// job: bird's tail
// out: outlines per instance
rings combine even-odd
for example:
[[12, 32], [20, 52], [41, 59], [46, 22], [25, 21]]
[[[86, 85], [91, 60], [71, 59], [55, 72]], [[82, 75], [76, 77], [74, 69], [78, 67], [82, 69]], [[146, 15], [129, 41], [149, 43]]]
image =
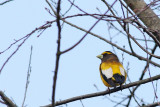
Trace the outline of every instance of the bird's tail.
[[125, 77], [119, 74], [114, 74], [113, 76], [117, 84], [118, 82], [121, 86], [125, 81]]

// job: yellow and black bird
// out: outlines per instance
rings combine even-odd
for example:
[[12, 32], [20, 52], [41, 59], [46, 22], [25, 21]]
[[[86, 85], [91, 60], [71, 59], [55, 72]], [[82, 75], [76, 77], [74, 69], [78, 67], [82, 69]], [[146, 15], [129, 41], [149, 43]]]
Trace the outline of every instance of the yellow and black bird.
[[127, 75], [125, 70], [123, 66], [119, 61], [118, 57], [116, 55], [109, 51], [106, 51], [104, 52], [100, 55], [96, 56], [100, 59], [101, 59], [101, 63], [99, 68], [100, 70], [100, 75], [103, 82], [105, 86], [109, 87], [108, 88], [110, 87], [114, 87], [115, 89], [117, 85], [118, 87], [120, 84], [120, 86], [126, 81]]

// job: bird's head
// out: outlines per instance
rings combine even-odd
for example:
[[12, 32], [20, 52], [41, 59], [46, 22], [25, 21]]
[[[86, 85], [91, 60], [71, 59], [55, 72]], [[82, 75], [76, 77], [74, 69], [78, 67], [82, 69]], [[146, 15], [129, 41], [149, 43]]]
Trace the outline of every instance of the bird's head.
[[101, 59], [102, 63], [104, 61], [110, 61], [108, 60], [112, 61], [110, 60], [119, 61], [117, 56], [111, 52], [110, 51], [106, 51], [101, 54], [96, 57], [100, 59]]

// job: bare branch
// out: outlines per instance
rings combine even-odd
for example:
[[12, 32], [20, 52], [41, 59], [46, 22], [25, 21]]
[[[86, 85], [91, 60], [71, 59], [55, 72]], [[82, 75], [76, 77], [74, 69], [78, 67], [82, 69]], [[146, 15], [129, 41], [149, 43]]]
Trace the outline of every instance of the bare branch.
[[[121, 88], [119, 87], [117, 88], [109, 90], [111, 91], [108, 90], [100, 92], [88, 94], [75, 97], [60, 101], [58, 101], [55, 103], [55, 107], [56, 106], [64, 104], [75, 101], [83, 99], [92, 98], [92, 97], [101, 96], [108, 94], [110, 94], [121, 90]], [[124, 89], [128, 88], [142, 84], [143, 84], [153, 81], [160, 79], [160, 75], [158, 75], [151, 78], [148, 78], [143, 80], [130, 83], [122, 86], [122, 89]], [[40, 107], [51, 107], [51, 103], [50, 105], [42, 106]]]
[[[140, 85], [137, 85], [132, 91], [130, 96], [128, 97], [129, 99], [127, 105], [127, 107], [129, 106], [132, 98], [135, 92], [138, 88]], [[144, 70], [143, 70], [141, 75], [139, 79], [140, 80], [142, 80], [144, 76], [149, 65], [147, 61], [145, 68], [144, 66]], [[155, 45], [152, 51], [152, 53], [153, 55], [157, 47], [157, 45]], [[150, 55], [149, 60], [151, 60], [152, 56], [151, 57]]]
[[[61, 4], [61, 0], [58, 0], [57, 8], [57, 12], [56, 17], [57, 18], [56, 23], [57, 21], [58, 34], [57, 47], [56, 60], [56, 64], [54, 72], [53, 82], [52, 97], [52, 107], [55, 107], [55, 93], [56, 87], [57, 77], [58, 73], [59, 63], [61, 52], [60, 53], [61, 39], [61, 29], [60, 18], [60, 14], [61, 6], [60, 8]], [[50, 4], [47, 0], [46, 0], [48, 4], [49, 3]]]
[[[76, 44], [69, 48], [61, 52], [64, 53], [65, 53], [69, 51], [75, 47], [79, 44], [81, 43], [81, 42], [88, 34], [101, 20], [103, 17], [105, 15], [108, 13], [109, 9], [104, 13], [104, 15], [101, 16], [91, 27], [86, 33]], [[117, 1], [118, 0], [115, 0], [111, 6], [112, 7]], [[74, 3], [73, 5], [75, 6]], [[69, 0], [69, 1], [70, 1], [71, 0]]]
[[31, 45], [31, 51], [30, 55], [28, 68], [27, 75], [26, 85], [25, 89], [24, 98], [22, 103], [22, 107], [24, 107], [24, 105], [26, 97], [29, 84], [29, 82], [31, 71], [31, 63], [32, 55], [32, 51], [33, 47]]
[[11, 54], [6, 60], [3, 64], [1, 68], [0, 69], [0, 75], [3, 69], [7, 63], [12, 57], [13, 56], [14, 56], [19, 49], [26, 41], [27, 40], [31, 37], [31, 35], [37, 31], [44, 29], [46, 30], [48, 28], [52, 26], [50, 25], [54, 22], [46, 22], [45, 24], [37, 28], [36, 28], [28, 34], [27, 35], [23, 37], [11, 44], [8, 48], [1, 52], [0, 53], [1, 54], [7, 51], [8, 50], [14, 45], [18, 42], [22, 40], [23, 40], [17, 47], [14, 51], [14, 52], [11, 53]]
[[7, 1], [0, 3], [0, 5], [3, 5], [11, 1], [14, 1], [12, 0], [7, 0]]
[[[120, 25], [124, 30], [127, 33], [128, 37], [130, 37], [141, 49], [147, 53], [153, 56], [153, 57], [156, 57], [156, 58], [160, 59], [160, 56], [157, 56], [157, 55], [152, 54], [143, 48], [142, 46], [136, 41], [135, 38], [132, 37], [131, 34], [129, 34], [129, 32], [126, 30], [125, 25], [122, 25], [121, 22], [119, 20], [116, 21], [120, 24]], [[130, 46], [131, 50], [135, 54], [135, 52], [133, 50], [131, 45], [130, 40], [129, 40], [129, 46]], [[106, 5], [109, 8], [110, 6], [108, 4], [105, 0], [102, 0]], [[110, 7], [110, 8], [111, 13], [115, 16], [116, 16]], [[145, 9], [143, 9], [145, 11]], [[123, 10], [123, 8], [122, 9]], [[138, 21], [137, 22], [138, 23]], [[142, 10], [141, 11], [142, 11]], [[124, 13], [123, 13], [124, 14]], [[129, 38], [128, 39], [129, 39]], [[159, 42], [158, 43], [159, 43]]]
[[[128, 54], [138, 58], [138, 59], [142, 60], [147, 61], [148, 59], [141, 56], [135, 53], [132, 53], [127, 50], [124, 49], [117, 45], [102, 37], [94, 33], [90, 32], [88, 33], [108, 43], [114, 46], [120, 50]], [[63, 19], [61, 20], [68, 24], [76, 28], [85, 32], [87, 32], [87, 30], [83, 29], [84, 28], [78, 27], [78, 26], [71, 23]], [[160, 64], [157, 63], [150, 60], [149, 63], [150, 63], [156, 66], [160, 67]]]
[[153, 107], [160, 106], [160, 102], [157, 102], [155, 103], [142, 106], [140, 107]]
[[[145, 25], [150, 29], [152, 29], [154, 34], [155, 34], [159, 41], [160, 41], [160, 20], [159, 18], [153, 11], [144, 1], [145, 0], [124, 0], [126, 3], [132, 10], [135, 14], [138, 14], [138, 16]], [[149, 19], [145, 18], [149, 16], [152, 16], [152, 20], [147, 20]], [[147, 8], [145, 11], [144, 8], [145, 8], [147, 7]]]
[[0, 96], [6, 105], [10, 107], [17, 107], [17, 105], [12, 102], [1, 90], [0, 92]]

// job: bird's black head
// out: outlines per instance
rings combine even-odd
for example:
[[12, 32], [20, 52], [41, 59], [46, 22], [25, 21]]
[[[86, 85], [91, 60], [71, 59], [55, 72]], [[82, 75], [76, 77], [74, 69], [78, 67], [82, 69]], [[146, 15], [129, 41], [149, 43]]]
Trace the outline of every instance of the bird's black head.
[[98, 57], [98, 58], [102, 60], [103, 61], [101, 62], [110, 60], [119, 61], [116, 55], [113, 53], [109, 51], [106, 51], [104, 52], [96, 57]]

